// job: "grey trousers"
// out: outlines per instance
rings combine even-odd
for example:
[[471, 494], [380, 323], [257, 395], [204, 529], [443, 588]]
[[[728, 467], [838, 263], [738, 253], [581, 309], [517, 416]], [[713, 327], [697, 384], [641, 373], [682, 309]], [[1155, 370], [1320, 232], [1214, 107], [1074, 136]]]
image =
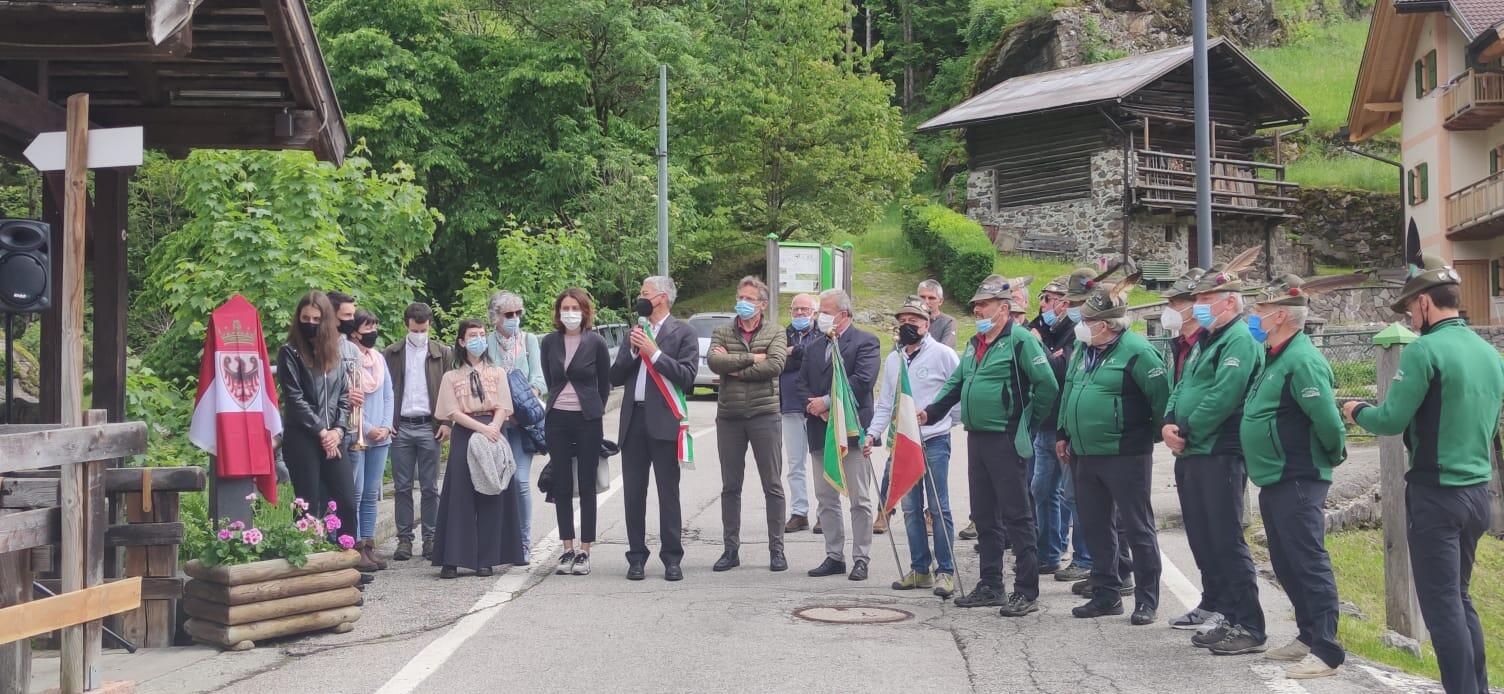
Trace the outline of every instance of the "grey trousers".
[[783, 552], [785, 496], [782, 484], [782, 437], [779, 413], [768, 413], [747, 418], [717, 418], [718, 453], [721, 467], [722, 489], [720, 497], [723, 527], [723, 541], [726, 551], [737, 551], [740, 545], [741, 497], [746, 467], [746, 452], [750, 444], [765, 498], [770, 552]]
[[[851, 445], [842, 463], [848, 494], [851, 500], [852, 554], [854, 560], [869, 561], [875, 512], [872, 467], [859, 445]], [[811, 451], [819, 522], [822, 526], [827, 558], [844, 561], [845, 530], [842, 515], [842, 495], [828, 482], [822, 467], [823, 451]]]
[[399, 541], [411, 542], [414, 538], [414, 518], [412, 493], [415, 477], [421, 489], [422, 538], [425, 544], [431, 542], [435, 532], [439, 503], [438, 472], [440, 447], [431, 425], [402, 423], [399, 419], [396, 434], [390, 449], [390, 455], [394, 486], [394, 517]]

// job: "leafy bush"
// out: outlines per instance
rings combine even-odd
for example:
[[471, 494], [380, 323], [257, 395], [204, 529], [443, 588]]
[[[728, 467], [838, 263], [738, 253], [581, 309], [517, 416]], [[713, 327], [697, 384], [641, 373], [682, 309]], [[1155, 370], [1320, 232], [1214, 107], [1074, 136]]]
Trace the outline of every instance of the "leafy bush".
[[184, 386], [161, 377], [152, 369], [141, 364], [140, 359], [133, 356], [127, 359], [126, 398], [126, 419], [146, 422], [148, 438], [148, 451], [131, 461], [132, 466], [151, 467], [193, 465], [205, 465], [208, 459], [187, 438], [193, 407], [193, 397]]
[[939, 205], [909, 205], [904, 207], [902, 226], [905, 237], [924, 257], [928, 266], [937, 272], [943, 285], [958, 294], [971, 291], [978, 286], [992, 273], [997, 251], [978, 223], [962, 215]]

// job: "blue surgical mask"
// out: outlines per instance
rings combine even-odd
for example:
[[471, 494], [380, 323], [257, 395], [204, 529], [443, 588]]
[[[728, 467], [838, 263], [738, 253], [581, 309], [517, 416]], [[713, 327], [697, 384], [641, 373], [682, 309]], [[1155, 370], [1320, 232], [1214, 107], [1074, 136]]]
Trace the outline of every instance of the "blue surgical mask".
[[791, 325], [795, 330], [802, 331], [807, 330], [811, 324], [811, 319], [806, 316], [797, 316], [792, 319]]
[[1255, 340], [1261, 343], [1265, 342], [1270, 334], [1262, 327], [1262, 317], [1256, 314], [1248, 315], [1247, 324], [1250, 331]]
[[977, 335], [984, 335], [989, 332], [990, 332], [993, 326], [993, 321], [988, 318], [982, 318], [977, 320]]
[[484, 354], [487, 350], [487, 340], [483, 337], [474, 337], [467, 341], [465, 345], [468, 352], [472, 355], [478, 357]]
[[1046, 326], [1053, 327], [1058, 321], [1058, 317], [1053, 310], [1041, 312], [1041, 318]]
[[510, 318], [505, 318], [502, 323], [502, 328], [505, 333], [509, 335], [514, 335], [520, 330], [520, 317], [512, 317]]
[[758, 313], [757, 306], [752, 302], [744, 300], [738, 300], [735, 305], [735, 312], [742, 320], [748, 320]]
[[1067, 308], [1067, 315], [1072, 322], [1078, 323], [1082, 322], [1082, 314], [1080, 309], [1076, 307]]
[[1216, 321], [1209, 304], [1197, 304], [1192, 308], [1193, 316], [1204, 329], [1211, 329]]

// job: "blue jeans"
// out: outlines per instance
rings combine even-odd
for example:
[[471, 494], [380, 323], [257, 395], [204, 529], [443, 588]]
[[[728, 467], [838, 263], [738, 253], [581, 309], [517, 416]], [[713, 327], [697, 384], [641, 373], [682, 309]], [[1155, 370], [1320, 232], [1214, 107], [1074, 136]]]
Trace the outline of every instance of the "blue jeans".
[[1060, 527], [1063, 533], [1069, 528], [1072, 553], [1072, 563], [1084, 569], [1091, 569], [1094, 563], [1086, 546], [1085, 532], [1080, 531], [1078, 525], [1079, 517], [1076, 511], [1076, 498], [1074, 466], [1065, 466], [1065, 480], [1063, 490], [1063, 500]]
[[362, 451], [350, 450], [349, 454], [353, 471], [354, 492], [357, 504], [358, 527], [355, 536], [357, 540], [368, 540], [373, 539], [379, 504], [382, 494], [383, 478], [390, 445], [371, 446]]
[[1064, 511], [1064, 496], [1065, 474], [1055, 452], [1056, 436], [1055, 431], [1042, 431], [1034, 437], [1034, 457], [1031, 487], [1038, 532], [1037, 550], [1040, 566], [1058, 565], [1067, 545], [1067, 532], [1069, 520]]
[[933, 519], [934, 533], [934, 560], [938, 573], [955, 574], [953, 551], [956, 539], [948, 492], [948, 469], [951, 452], [951, 438], [949, 432], [923, 441], [928, 474], [902, 498], [906, 532], [911, 556], [911, 569], [918, 573], [929, 573], [932, 561], [930, 544], [926, 532], [923, 513], [928, 512]]
[[513, 480], [518, 486], [521, 520], [521, 532], [524, 557], [530, 553], [532, 509], [530, 472], [533, 455], [524, 450], [522, 441], [526, 434], [519, 427], [508, 425], [504, 430], [516, 464], [516, 469]]
[[790, 515], [809, 517], [809, 487], [806, 474], [810, 458], [805, 426], [805, 416], [803, 412], [781, 414], [781, 428], [784, 444], [784, 457], [787, 467], [788, 498]]

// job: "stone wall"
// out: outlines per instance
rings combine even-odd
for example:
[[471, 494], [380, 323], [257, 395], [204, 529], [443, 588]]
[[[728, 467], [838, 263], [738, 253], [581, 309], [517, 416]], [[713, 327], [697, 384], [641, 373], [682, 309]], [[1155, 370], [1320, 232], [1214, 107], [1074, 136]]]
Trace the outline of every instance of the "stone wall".
[[1400, 293], [1401, 285], [1389, 283], [1336, 290], [1316, 295], [1310, 299], [1310, 310], [1313, 316], [1324, 320], [1330, 325], [1355, 326], [1359, 325], [1378, 326], [1387, 325], [1398, 318], [1389, 307]]
[[1316, 263], [1362, 268], [1390, 268], [1400, 266], [1401, 246], [1403, 237], [1401, 200], [1397, 194], [1330, 188], [1302, 188], [1295, 191], [1297, 219], [1289, 223], [1289, 231], [1300, 238], [1301, 243], [1309, 247]]

